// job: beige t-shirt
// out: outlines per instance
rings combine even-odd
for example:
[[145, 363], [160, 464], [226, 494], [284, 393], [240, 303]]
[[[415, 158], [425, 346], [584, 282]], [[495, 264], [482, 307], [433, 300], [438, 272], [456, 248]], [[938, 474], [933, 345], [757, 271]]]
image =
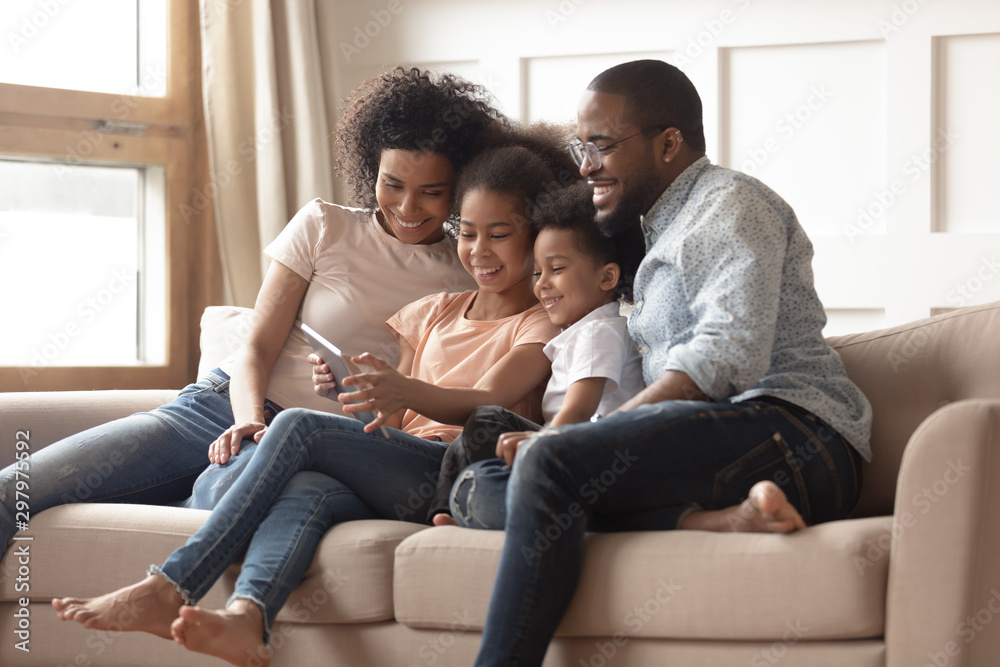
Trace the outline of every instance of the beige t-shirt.
[[[505, 355], [516, 346], [533, 343], [544, 344], [559, 333], [559, 328], [552, 324], [542, 307], [537, 305], [519, 314], [499, 320], [487, 321], [468, 320], [465, 315], [478, 293], [473, 291], [460, 294], [434, 294], [405, 307], [386, 323], [409, 343], [415, 351], [411, 376], [440, 387], [473, 387]], [[451, 442], [462, 430], [462, 426], [444, 425], [408, 409], [403, 416], [402, 429], [411, 434], [426, 439], [440, 438], [443, 442]], [[540, 423], [541, 417], [541, 397], [545, 385], [544, 381], [513, 406], [503, 406], [526, 418]]]
[[[398, 343], [384, 322], [405, 305], [437, 292], [458, 292], [475, 286], [475, 282], [463, 268], [457, 254], [455, 240], [449, 237], [432, 245], [408, 245], [385, 232], [370, 210], [343, 207], [316, 199], [304, 206], [265, 250], [265, 254], [309, 281], [296, 321], [271, 371], [266, 397], [285, 408], [300, 407], [342, 414], [341, 403], [318, 395], [313, 391], [311, 366], [305, 359], [312, 350], [299, 327], [301, 322], [307, 323], [349, 355], [371, 352], [394, 366], [398, 363]], [[224, 371], [231, 374], [235, 354], [219, 365]]]

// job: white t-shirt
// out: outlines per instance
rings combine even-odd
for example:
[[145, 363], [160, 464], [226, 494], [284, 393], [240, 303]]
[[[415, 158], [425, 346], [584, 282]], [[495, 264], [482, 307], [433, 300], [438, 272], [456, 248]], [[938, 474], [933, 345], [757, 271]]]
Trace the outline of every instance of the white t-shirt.
[[[309, 281], [296, 321], [271, 371], [266, 397], [285, 408], [300, 407], [342, 414], [340, 403], [315, 394], [312, 384], [312, 368], [306, 359], [312, 349], [299, 327], [301, 322], [307, 323], [349, 355], [369, 352], [384, 359], [394, 367], [398, 361], [398, 343], [385, 322], [405, 305], [437, 292], [459, 292], [475, 288], [475, 282], [462, 266], [457, 254], [455, 241], [451, 236], [431, 245], [408, 245], [386, 232], [370, 210], [344, 207], [316, 199], [304, 206], [265, 250], [265, 254]], [[231, 375], [235, 354], [220, 364], [220, 368]]]
[[592, 311], [551, 340], [542, 350], [552, 362], [552, 374], [543, 396], [543, 412], [546, 423], [550, 423], [562, 406], [569, 387], [576, 381], [593, 377], [602, 377], [606, 379], [604, 395], [594, 416], [605, 416], [645, 388], [642, 372], [642, 358], [628, 332], [627, 319], [619, 314], [619, 303], [613, 302]]

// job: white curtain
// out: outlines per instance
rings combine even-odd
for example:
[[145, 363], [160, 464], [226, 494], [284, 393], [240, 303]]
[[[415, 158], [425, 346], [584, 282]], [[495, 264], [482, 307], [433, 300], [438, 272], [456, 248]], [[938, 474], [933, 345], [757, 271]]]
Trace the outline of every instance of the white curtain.
[[336, 99], [324, 84], [322, 48], [318, 34], [317, 6], [314, 0], [201, 0], [200, 11], [202, 44], [203, 92], [209, 152], [211, 181], [204, 192], [196, 193], [195, 205], [213, 206], [220, 246], [227, 304], [252, 307], [268, 262], [261, 252], [302, 205], [317, 196], [332, 201], [334, 192], [331, 147], [334, 115], [327, 113], [328, 101]]

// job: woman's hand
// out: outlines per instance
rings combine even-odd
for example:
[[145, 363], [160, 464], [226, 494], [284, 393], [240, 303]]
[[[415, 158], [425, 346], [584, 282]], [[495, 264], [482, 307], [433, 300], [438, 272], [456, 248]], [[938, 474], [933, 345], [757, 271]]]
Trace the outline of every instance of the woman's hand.
[[314, 387], [314, 391], [319, 395], [325, 397], [329, 397], [331, 392], [335, 390], [336, 385], [334, 376], [329, 367], [317, 354], [312, 353], [308, 355], [307, 360], [313, 365], [312, 376]]
[[350, 358], [354, 364], [368, 366], [373, 370], [365, 373], [358, 373], [343, 379], [343, 385], [357, 387], [356, 391], [339, 394], [337, 399], [344, 404], [344, 412], [351, 414], [368, 411], [375, 415], [375, 420], [365, 426], [365, 433], [371, 433], [383, 426], [392, 415], [410, 406], [412, 402], [410, 391], [413, 385], [412, 380], [395, 369], [379, 358], [369, 353]]
[[264, 423], [254, 422], [248, 422], [238, 425], [231, 426], [212, 443], [209, 448], [209, 459], [211, 463], [225, 464], [231, 456], [235, 456], [240, 451], [242, 440], [252, 438], [255, 442], [259, 442], [267, 428]]
[[502, 434], [498, 439], [496, 450], [496, 456], [505, 460], [508, 465], [512, 465], [515, 457], [517, 453], [523, 444], [530, 436], [534, 435], [538, 431], [523, 431]]

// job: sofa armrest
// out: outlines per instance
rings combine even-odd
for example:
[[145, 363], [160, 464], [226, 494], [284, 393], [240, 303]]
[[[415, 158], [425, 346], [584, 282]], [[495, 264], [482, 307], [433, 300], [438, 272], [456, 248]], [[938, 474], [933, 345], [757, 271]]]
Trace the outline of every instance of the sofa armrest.
[[31, 453], [68, 436], [97, 425], [138, 412], [147, 411], [172, 400], [178, 394], [177, 390], [110, 390], [104, 391], [42, 392], [20, 392], [0, 393], [0, 469], [15, 461], [16, 441], [24, 439], [24, 431], [29, 434], [28, 441]]
[[[887, 598], [886, 641], [888, 667], [907, 667], [926, 664], [959, 667], [994, 665], [1000, 650], [1000, 401], [978, 399], [957, 402], [933, 412], [913, 434], [903, 456], [895, 502]], [[878, 557], [883, 548], [874, 543], [867, 558]]]

